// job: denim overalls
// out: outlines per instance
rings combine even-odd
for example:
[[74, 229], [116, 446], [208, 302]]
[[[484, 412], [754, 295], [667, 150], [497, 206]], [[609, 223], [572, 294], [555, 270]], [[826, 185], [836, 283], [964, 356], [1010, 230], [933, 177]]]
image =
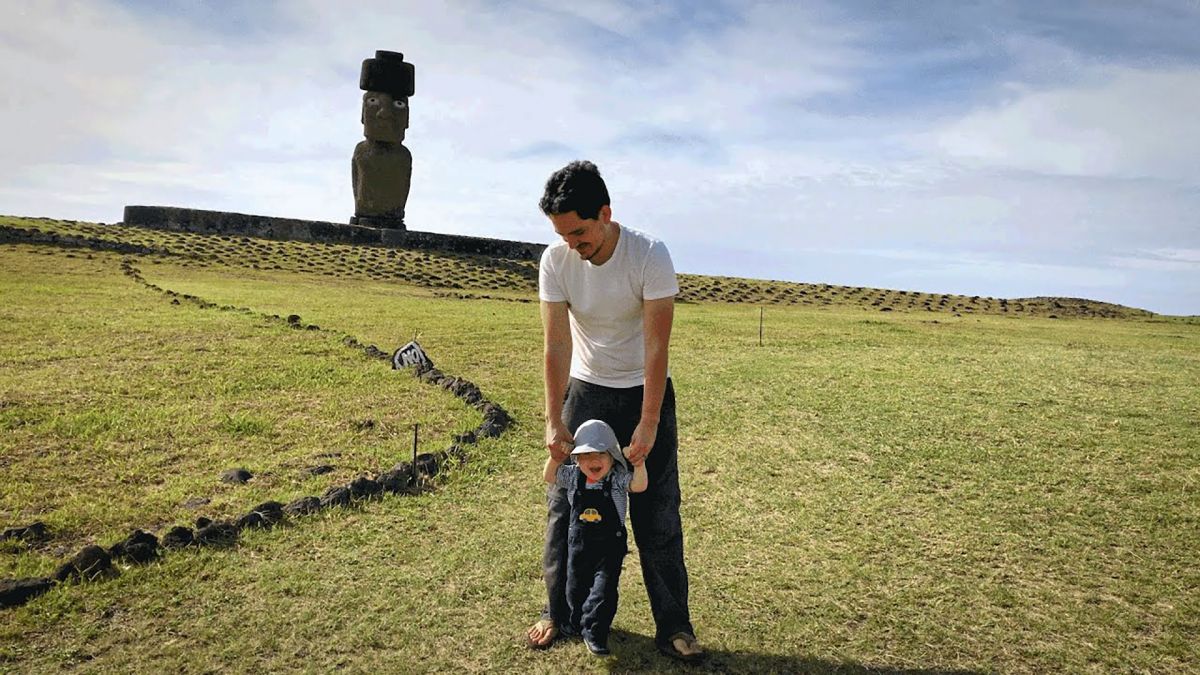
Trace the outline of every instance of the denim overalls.
[[601, 489], [586, 489], [586, 477], [582, 471], [577, 471], [568, 537], [567, 601], [570, 612], [571, 627], [579, 629], [585, 637], [607, 645], [610, 627], [617, 610], [619, 579], [624, 558], [627, 553], [626, 528], [611, 497], [613, 474], [612, 470], [603, 480]]

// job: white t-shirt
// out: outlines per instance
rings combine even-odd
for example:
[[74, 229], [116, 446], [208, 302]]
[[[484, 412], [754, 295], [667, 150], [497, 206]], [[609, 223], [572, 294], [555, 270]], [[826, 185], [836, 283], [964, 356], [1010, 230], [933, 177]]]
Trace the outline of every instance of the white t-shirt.
[[663, 243], [639, 231], [620, 226], [620, 236], [611, 258], [599, 266], [583, 260], [561, 240], [545, 248], [539, 266], [539, 298], [545, 302], [568, 302], [573, 346], [570, 373], [572, 377], [594, 384], [617, 388], [637, 387], [644, 384], [644, 350], [643, 301], [667, 298], [678, 294], [679, 290], [669, 252]]

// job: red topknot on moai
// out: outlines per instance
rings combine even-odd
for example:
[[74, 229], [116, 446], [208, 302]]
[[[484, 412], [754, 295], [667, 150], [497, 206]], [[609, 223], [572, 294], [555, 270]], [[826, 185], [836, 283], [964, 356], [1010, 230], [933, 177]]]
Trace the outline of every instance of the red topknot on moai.
[[411, 186], [412, 154], [402, 143], [409, 124], [409, 99], [414, 94], [415, 72], [413, 64], [405, 62], [401, 53], [376, 50], [375, 57], [363, 60], [359, 85], [364, 92], [361, 117], [365, 139], [356, 145], [352, 159], [352, 180], [355, 202], [355, 214], [350, 223], [382, 228], [405, 229], [404, 221], [405, 207]]

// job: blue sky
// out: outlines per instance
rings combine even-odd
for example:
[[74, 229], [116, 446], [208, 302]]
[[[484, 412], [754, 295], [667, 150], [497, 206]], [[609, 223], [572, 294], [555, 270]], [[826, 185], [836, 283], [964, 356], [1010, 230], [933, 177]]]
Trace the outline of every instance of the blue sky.
[[609, 181], [615, 219], [666, 240], [680, 271], [1002, 297], [1049, 295], [1093, 298], [1174, 314], [1200, 313], [1200, 1], [1090, 2], [651, 2], [519, 0], [500, 2], [251, 2], [155, 1], [14, 2], [0, 11], [0, 213], [114, 222], [125, 204], [163, 204], [345, 222], [353, 210], [348, 159], [361, 136], [359, 64], [377, 49], [401, 51], [418, 69], [408, 144], [415, 164], [408, 220], [412, 229], [548, 242], [554, 234], [535, 206], [547, 174], [573, 158], [593, 159]]

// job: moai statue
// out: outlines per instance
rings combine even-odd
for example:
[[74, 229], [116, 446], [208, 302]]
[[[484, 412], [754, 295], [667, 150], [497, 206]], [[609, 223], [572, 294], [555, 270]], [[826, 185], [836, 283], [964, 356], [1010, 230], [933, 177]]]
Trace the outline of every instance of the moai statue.
[[355, 214], [350, 223], [385, 228], [404, 229], [404, 212], [411, 185], [412, 159], [410, 151], [402, 144], [409, 121], [408, 101], [414, 92], [414, 65], [404, 61], [401, 53], [376, 50], [375, 57], [363, 60], [359, 85], [364, 92], [361, 117], [365, 139], [356, 145], [352, 159], [352, 180], [355, 202]]

